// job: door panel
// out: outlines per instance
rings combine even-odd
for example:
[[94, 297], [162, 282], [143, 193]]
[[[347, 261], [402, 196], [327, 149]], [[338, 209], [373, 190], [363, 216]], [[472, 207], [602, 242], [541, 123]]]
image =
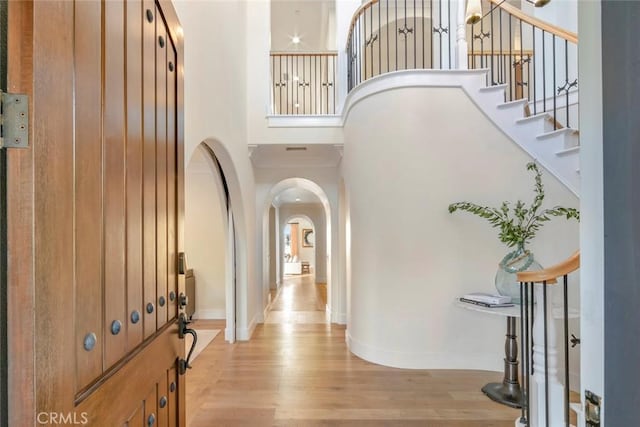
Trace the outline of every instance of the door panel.
[[165, 25], [161, 18], [157, 7], [155, 15], [159, 18], [155, 20], [156, 28], [156, 161], [157, 229], [157, 322], [157, 328], [163, 327], [167, 320], [167, 235], [167, 129], [166, 125], [167, 105], [167, 54], [167, 37]]
[[[22, 216], [33, 219], [24, 223], [15, 210], [8, 213], [8, 224], [30, 225], [25, 234], [8, 237], [14, 253], [24, 254], [33, 241], [33, 251], [28, 253], [35, 277], [27, 282], [9, 276], [35, 294], [34, 327], [20, 331], [36, 345], [34, 351], [10, 355], [13, 360], [35, 358], [35, 413], [46, 412], [88, 421], [89, 425], [146, 425], [152, 415], [156, 425], [173, 426], [184, 424], [184, 379], [176, 373], [179, 359], [184, 357], [184, 341], [178, 338], [176, 296], [184, 287], [184, 279], [177, 274], [177, 255], [182, 247], [183, 195], [183, 149], [181, 109], [182, 82], [176, 68], [182, 57], [182, 43], [177, 38], [178, 21], [170, 3], [144, 0], [90, 2], [61, 0], [31, 3], [29, 9], [14, 1], [22, 11], [19, 37], [32, 37], [33, 71], [25, 67], [19, 78], [33, 83], [31, 143], [22, 163], [12, 163], [14, 180], [9, 192]], [[12, 382], [11, 400], [30, 399], [27, 379]], [[20, 412], [11, 417], [18, 425], [33, 424], [33, 407], [14, 405]], [[14, 330], [23, 324], [9, 324]], [[26, 299], [17, 312], [28, 305]]]
[[[105, 250], [104, 265], [104, 303], [105, 307], [104, 334], [105, 349], [104, 364], [105, 368], [110, 367], [126, 353], [126, 333], [122, 323], [126, 316], [125, 312], [126, 308], [125, 221], [126, 217], [125, 194], [125, 113], [124, 34], [124, 3], [117, 1], [105, 1], [104, 6], [105, 31], [104, 42], [104, 126], [103, 131], [104, 149], [104, 177], [103, 183], [104, 191], [104, 246]], [[76, 211], [76, 217], [85, 216], [86, 212]], [[86, 125], [81, 122], [76, 122], [78, 128]], [[137, 286], [137, 282], [130, 285]]]
[[[131, 0], [126, 3], [126, 44], [126, 55], [127, 71], [126, 75], [127, 147], [127, 173], [126, 177], [127, 211], [127, 283], [143, 284], [143, 149], [142, 120], [142, 37], [143, 13], [141, 0]], [[131, 350], [143, 340], [143, 324], [142, 320], [143, 304], [143, 286], [127, 286], [127, 315], [125, 319], [127, 325], [127, 351]]]
[[[143, 181], [143, 212], [144, 248], [143, 252], [144, 310], [144, 339], [155, 333], [157, 324], [155, 310], [156, 298], [156, 177], [156, 91], [155, 74], [156, 70], [155, 55], [156, 44], [155, 29], [155, 6], [152, 0], [144, 0], [143, 5], [143, 55], [142, 59], [143, 67], [143, 135], [144, 140]], [[152, 19], [146, 19], [148, 15]]]
[[76, 218], [76, 226], [75, 243], [77, 252], [85, 255], [76, 259], [75, 267], [76, 293], [75, 315], [76, 323], [76, 336], [82, 337], [94, 332], [97, 338], [94, 350], [88, 353], [82, 346], [76, 346], [76, 392], [82, 390], [103, 373], [103, 344], [102, 321], [103, 317], [102, 292], [102, 227], [96, 227], [95, 218], [102, 219], [102, 167], [94, 167], [102, 163], [101, 110], [101, 86], [93, 83], [101, 80], [101, 6], [99, 2], [77, 2], [75, 9], [75, 66], [77, 74], [76, 79], [76, 120], [84, 125], [75, 127], [76, 172], [74, 177], [76, 210], [86, 213]]

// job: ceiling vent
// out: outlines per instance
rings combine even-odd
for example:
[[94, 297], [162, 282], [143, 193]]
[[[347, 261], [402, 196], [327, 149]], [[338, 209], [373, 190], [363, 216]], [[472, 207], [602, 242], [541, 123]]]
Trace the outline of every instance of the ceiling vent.
[[290, 147], [286, 147], [286, 151], [306, 151], [307, 149], [307, 147], [303, 146], [288, 146]]

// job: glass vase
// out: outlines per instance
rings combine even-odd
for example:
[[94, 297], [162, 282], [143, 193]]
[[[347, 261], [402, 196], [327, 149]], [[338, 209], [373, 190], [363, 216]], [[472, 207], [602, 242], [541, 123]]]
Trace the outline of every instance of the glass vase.
[[535, 260], [533, 255], [530, 251], [525, 249], [523, 245], [518, 245], [517, 249], [507, 254], [500, 262], [495, 278], [495, 285], [497, 290], [500, 295], [510, 296], [513, 303], [520, 304], [520, 284], [517, 279], [517, 273], [524, 271], [532, 271], [541, 270], [542, 266]]

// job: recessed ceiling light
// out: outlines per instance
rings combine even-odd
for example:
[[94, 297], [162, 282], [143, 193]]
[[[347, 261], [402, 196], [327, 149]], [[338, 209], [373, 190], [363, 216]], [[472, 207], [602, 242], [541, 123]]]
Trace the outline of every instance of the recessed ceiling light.
[[299, 76], [294, 76], [293, 79], [295, 81], [299, 81]]
[[292, 43], [297, 44], [301, 43], [299, 42], [301, 41], [299, 36], [293, 36], [292, 39]]
[[296, 202], [300, 202], [301, 199], [300, 198], [296, 198], [295, 200]]
[[296, 108], [299, 108], [300, 105], [297, 103], [293, 106]]

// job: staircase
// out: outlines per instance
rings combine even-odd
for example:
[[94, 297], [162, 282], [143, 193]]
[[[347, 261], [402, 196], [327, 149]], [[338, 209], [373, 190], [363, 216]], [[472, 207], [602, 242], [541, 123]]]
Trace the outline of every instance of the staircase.
[[[554, 118], [548, 113], [541, 113], [529, 116], [530, 106], [526, 99], [505, 102], [507, 85], [501, 85], [478, 87], [480, 88], [464, 87], [471, 98], [499, 128], [541, 165], [555, 176], [577, 196], [579, 196], [580, 185], [579, 164], [579, 130], [570, 128], [564, 128], [554, 129]], [[488, 74], [490, 70], [477, 70], [482, 74]]]

